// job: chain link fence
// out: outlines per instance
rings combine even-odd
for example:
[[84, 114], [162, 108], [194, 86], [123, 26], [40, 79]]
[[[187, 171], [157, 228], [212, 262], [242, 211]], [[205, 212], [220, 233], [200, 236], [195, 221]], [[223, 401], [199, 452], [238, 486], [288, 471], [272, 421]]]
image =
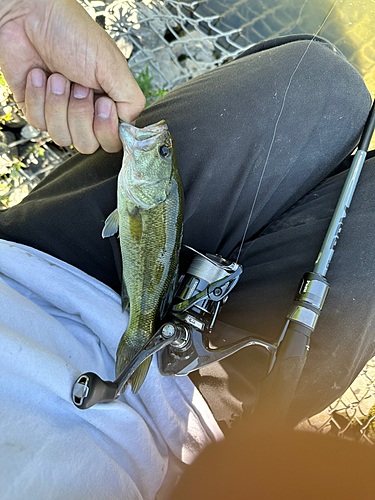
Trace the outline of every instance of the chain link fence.
[[373, 358], [366, 365], [356, 379], [344, 394], [321, 413], [301, 423], [298, 427], [300, 429], [331, 434], [357, 441], [371, 444], [375, 444], [375, 358]]
[[[371, 93], [375, 94], [375, 36], [372, 26], [375, 19], [375, 2], [371, 0], [338, 0], [334, 2], [327, 0], [192, 0], [124, 0], [78, 0], [98, 23], [110, 33], [128, 60], [129, 66], [133, 73], [143, 85], [150, 103], [162, 93], [166, 92], [200, 74], [216, 67], [234, 58], [253, 44], [270, 37], [287, 35], [293, 33], [317, 33], [333, 42], [362, 74]], [[3, 208], [19, 202], [39, 181], [73, 152], [67, 148], [59, 148], [52, 144], [45, 133], [41, 133], [26, 123], [3, 88], [3, 93], [0, 97], [0, 114], [3, 118], [4, 130], [0, 132], [0, 199], [3, 203]], [[320, 432], [329, 432], [347, 438], [374, 443], [375, 437], [375, 357], [366, 366], [344, 395], [323, 412], [300, 424], [299, 428]]]
[[336, 45], [362, 74], [371, 92], [375, 91], [375, 59], [374, 36], [372, 27], [375, 16], [375, 5], [373, 0], [282, 0], [164, 0], [126, 0], [104, 1], [80, 0], [119, 44], [129, 61], [130, 68], [136, 76], [148, 66], [155, 87], [169, 90], [197, 75], [234, 58], [253, 44], [270, 37], [289, 35], [293, 33], [315, 33], [327, 38]]

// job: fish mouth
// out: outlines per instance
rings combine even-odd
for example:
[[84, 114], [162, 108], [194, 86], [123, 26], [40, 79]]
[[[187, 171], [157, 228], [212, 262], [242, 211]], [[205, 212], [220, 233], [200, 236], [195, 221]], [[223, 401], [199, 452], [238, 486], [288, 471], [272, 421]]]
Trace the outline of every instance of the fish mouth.
[[150, 135], [154, 135], [154, 134], [162, 131], [167, 129], [168, 128], [165, 120], [160, 120], [160, 121], [154, 124], [149, 125], [143, 128], [139, 128], [125, 122], [120, 122], [119, 127], [120, 131], [123, 130], [127, 132], [132, 135], [133, 135], [134, 138], [137, 138], [138, 133], [141, 132], [149, 133]]
[[120, 122], [119, 127], [119, 135], [125, 149], [129, 153], [132, 148], [141, 149], [146, 151], [152, 149], [160, 136], [168, 131], [168, 126], [164, 119], [154, 124], [142, 128], [138, 128], [125, 122]]

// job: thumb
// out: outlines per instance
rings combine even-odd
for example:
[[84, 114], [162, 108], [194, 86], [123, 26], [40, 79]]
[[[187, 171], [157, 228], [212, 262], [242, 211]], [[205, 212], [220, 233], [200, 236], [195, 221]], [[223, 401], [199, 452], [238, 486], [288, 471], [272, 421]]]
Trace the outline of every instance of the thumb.
[[128, 66], [126, 59], [113, 40], [103, 31], [106, 36], [106, 43], [100, 45], [100, 53], [97, 54], [96, 61], [96, 76], [99, 87], [116, 103], [118, 117], [123, 121], [129, 123], [136, 119], [145, 106], [146, 99], [131, 72]]

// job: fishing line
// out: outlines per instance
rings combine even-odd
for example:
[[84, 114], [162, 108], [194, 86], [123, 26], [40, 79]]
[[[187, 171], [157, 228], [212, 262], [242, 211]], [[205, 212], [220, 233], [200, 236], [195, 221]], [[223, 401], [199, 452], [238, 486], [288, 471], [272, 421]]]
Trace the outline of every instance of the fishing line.
[[275, 140], [278, 126], [285, 104], [287, 95], [293, 80], [294, 76], [298, 70], [311, 45], [318, 35], [324, 26], [326, 22], [335, 8], [337, 4], [340, 0], [335, 0], [332, 4], [328, 12], [307, 46], [305, 50], [291, 75], [285, 92], [279, 114], [276, 121], [270, 145], [257, 189], [244, 232], [241, 242], [236, 260], [237, 265], [245, 240], [246, 234], [248, 230], [260, 189], [264, 176], [265, 172]]

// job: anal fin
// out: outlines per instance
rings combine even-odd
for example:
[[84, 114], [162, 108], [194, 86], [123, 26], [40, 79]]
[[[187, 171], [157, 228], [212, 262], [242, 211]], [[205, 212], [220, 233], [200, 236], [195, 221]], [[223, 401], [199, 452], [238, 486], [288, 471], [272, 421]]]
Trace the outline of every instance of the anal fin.
[[127, 291], [126, 286], [124, 279], [122, 279], [121, 288], [121, 298], [122, 308], [122, 312], [125, 312], [128, 307], [130, 303]]
[[142, 385], [145, 379], [149, 369], [151, 363], [152, 357], [151, 357], [149, 358], [148, 358], [136, 369], [134, 373], [130, 379], [131, 387], [133, 393], [136, 394]]

